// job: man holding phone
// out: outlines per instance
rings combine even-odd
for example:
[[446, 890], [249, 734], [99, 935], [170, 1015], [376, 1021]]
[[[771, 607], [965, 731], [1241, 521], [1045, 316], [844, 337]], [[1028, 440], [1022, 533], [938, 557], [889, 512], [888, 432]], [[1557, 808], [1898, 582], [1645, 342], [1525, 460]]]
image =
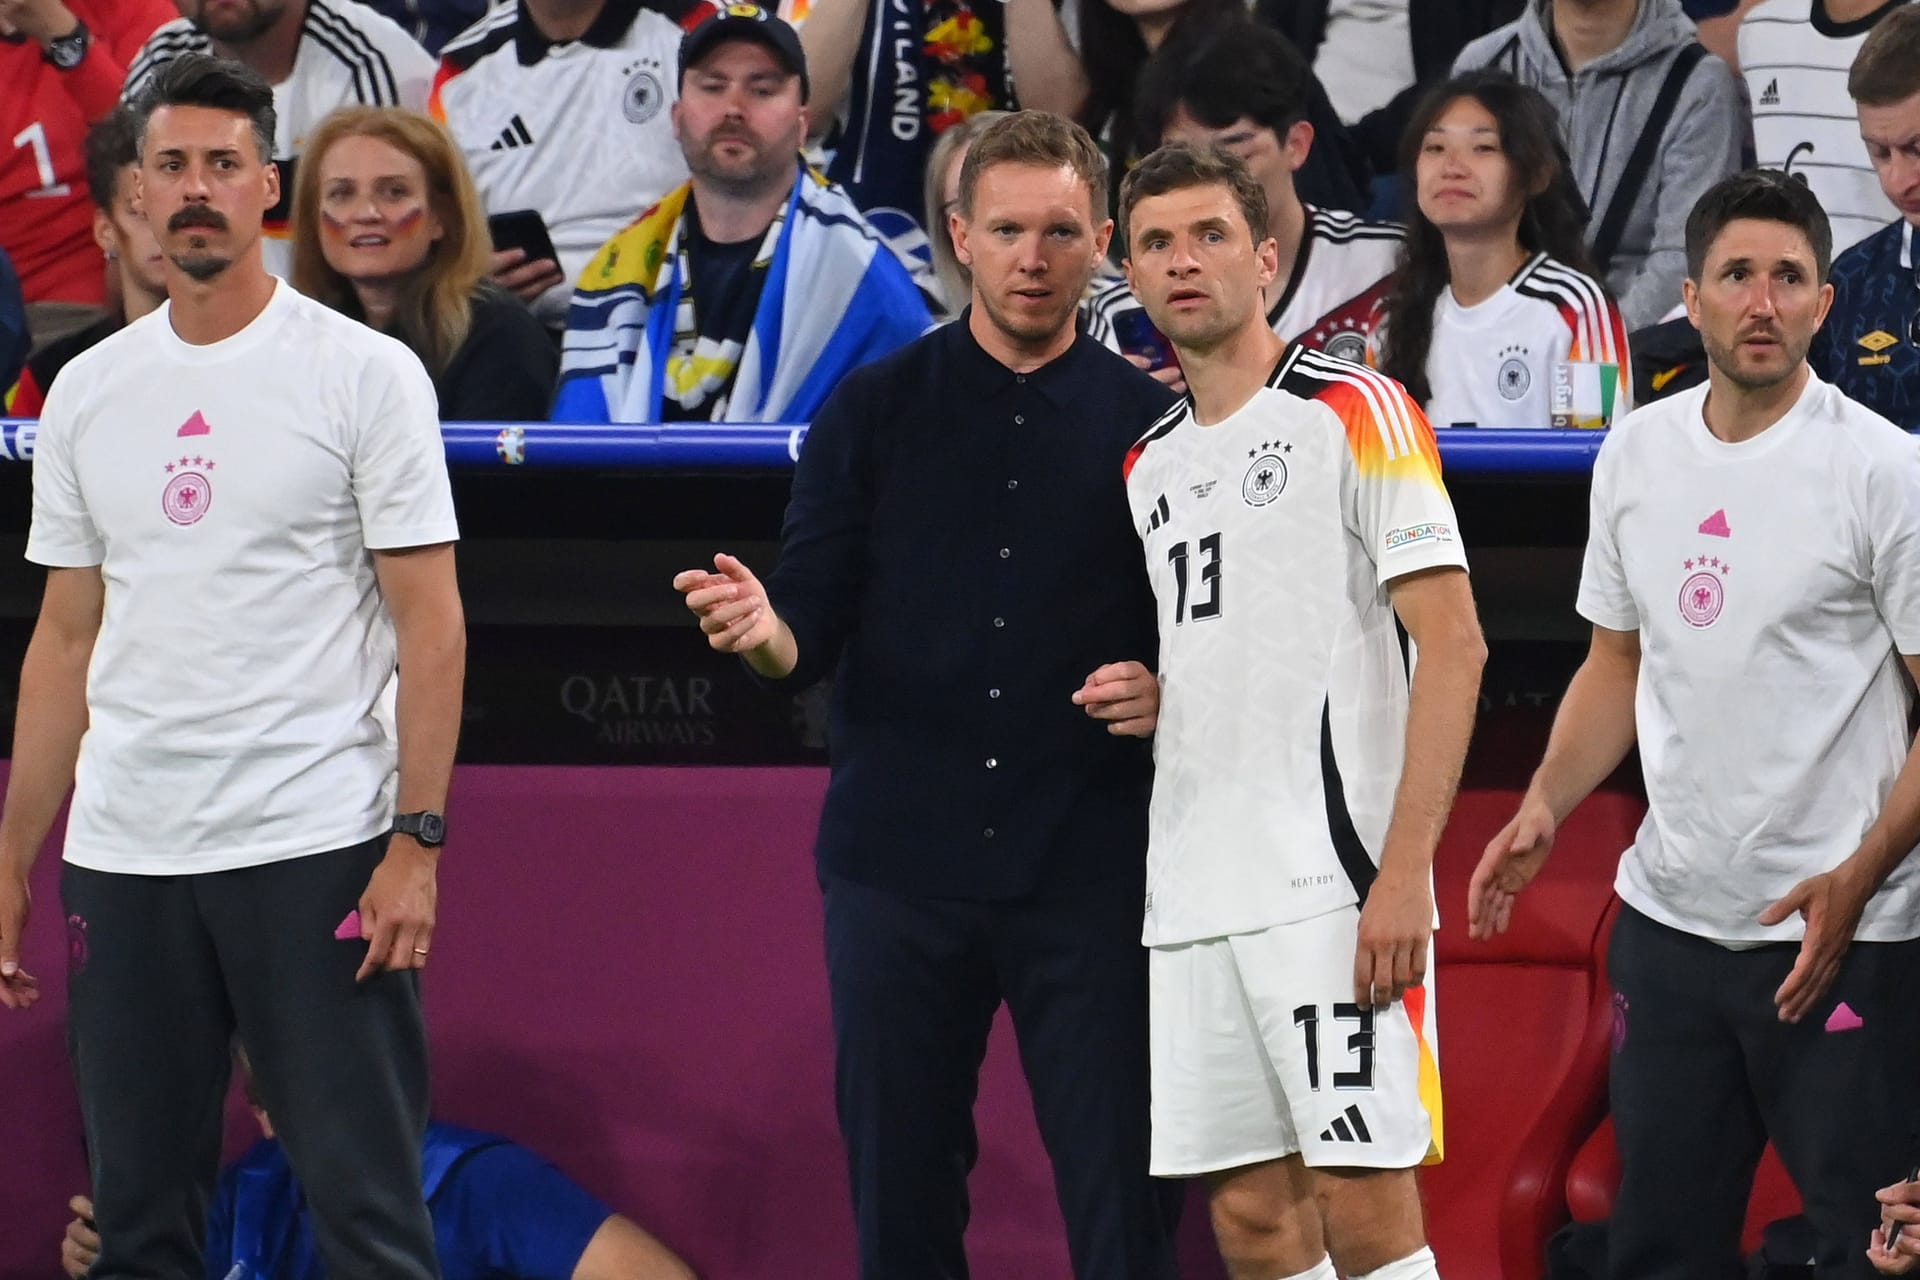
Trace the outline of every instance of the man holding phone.
[[809, 169], [798, 154], [807, 129], [808, 75], [797, 33], [772, 12], [750, 3], [732, 3], [689, 33], [679, 49], [680, 93], [670, 115], [692, 177], [606, 244], [584, 272], [570, 312], [554, 420], [596, 422], [716, 421], [808, 422], [844, 374], [913, 340], [933, 324], [925, 301], [907, 270], [843, 192]]

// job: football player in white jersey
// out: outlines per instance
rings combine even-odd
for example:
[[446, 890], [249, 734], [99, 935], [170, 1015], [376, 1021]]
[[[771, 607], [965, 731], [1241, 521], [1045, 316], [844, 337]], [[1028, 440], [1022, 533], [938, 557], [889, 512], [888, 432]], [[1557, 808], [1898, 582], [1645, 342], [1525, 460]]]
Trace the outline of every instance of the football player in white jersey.
[[[1208, 1178], [1215, 1235], [1233, 1280], [1384, 1280], [1427, 1280], [1438, 1275], [1425, 1236], [1414, 1167], [1440, 1155], [1442, 1134], [1427, 958], [1433, 915], [1430, 861], [1452, 802], [1470, 734], [1485, 653], [1432, 431], [1414, 401], [1386, 376], [1281, 339], [1266, 322], [1261, 294], [1278, 269], [1261, 186], [1233, 155], [1175, 144], [1153, 153], [1126, 178], [1121, 204], [1130, 282], [1177, 351], [1191, 390], [1128, 454], [1127, 490], [1159, 604], [1163, 690], [1151, 815], [1145, 941], [1150, 949], [1154, 1174]], [[1412, 685], [1395, 618], [1419, 647]]]

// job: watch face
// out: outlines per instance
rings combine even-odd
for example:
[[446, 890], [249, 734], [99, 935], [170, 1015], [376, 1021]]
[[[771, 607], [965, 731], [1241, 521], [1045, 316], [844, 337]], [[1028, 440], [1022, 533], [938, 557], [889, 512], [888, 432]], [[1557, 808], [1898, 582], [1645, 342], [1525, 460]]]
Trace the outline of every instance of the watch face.
[[56, 68], [65, 70], [77, 67], [86, 54], [86, 43], [84, 39], [69, 39], [55, 42], [49, 52], [50, 59]]
[[440, 845], [445, 839], [445, 821], [439, 814], [425, 813], [421, 815], [419, 826], [419, 838], [422, 843], [428, 845]]

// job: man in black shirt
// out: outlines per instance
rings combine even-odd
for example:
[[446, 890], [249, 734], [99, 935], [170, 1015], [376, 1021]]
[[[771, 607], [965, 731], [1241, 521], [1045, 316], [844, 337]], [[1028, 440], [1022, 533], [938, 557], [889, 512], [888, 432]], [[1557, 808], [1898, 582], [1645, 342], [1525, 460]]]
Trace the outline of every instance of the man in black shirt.
[[973, 271], [972, 306], [959, 320], [850, 375], [818, 413], [799, 458], [779, 565], [766, 586], [730, 555], [674, 579], [716, 650], [739, 653], [763, 680], [794, 688], [833, 674], [832, 775], [817, 843], [836, 1038], [838, 1111], [849, 1154], [863, 1280], [964, 1278], [965, 1179], [977, 1153], [971, 1110], [991, 1020], [1003, 999], [1011, 1014], [1081, 1280], [1162, 1280], [1172, 1274], [1171, 1228], [1179, 1191], [1148, 1178], [1147, 1000], [1141, 932], [1150, 735], [1158, 710], [1155, 610], [1121, 480], [1125, 451], [1173, 401], [1167, 389], [1077, 331], [1074, 310], [1109, 240], [1105, 163], [1084, 131], [1053, 115], [1025, 111], [991, 125], [969, 149], [952, 227], [958, 255]]

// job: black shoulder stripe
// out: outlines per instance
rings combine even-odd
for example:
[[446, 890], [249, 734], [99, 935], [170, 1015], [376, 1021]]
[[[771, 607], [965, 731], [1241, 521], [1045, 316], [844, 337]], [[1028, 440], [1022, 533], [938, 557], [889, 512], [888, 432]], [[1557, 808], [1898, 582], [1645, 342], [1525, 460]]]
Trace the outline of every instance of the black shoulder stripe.
[[[517, 20], [496, 20], [469, 30], [466, 40], [458, 45], [450, 44], [442, 47], [440, 58], [457, 74], [470, 70], [481, 61], [513, 43]], [[513, 13], [511, 8], [500, 13]]]
[[1266, 387], [1278, 389], [1282, 388], [1291, 375], [1294, 365], [1308, 349], [1296, 342], [1289, 342], [1284, 349], [1280, 358], [1266, 381]]
[[440, 57], [460, 71], [466, 70], [478, 60], [510, 40], [520, 18], [518, 3], [508, 3], [490, 8], [482, 18], [449, 40], [440, 50]]
[[361, 102], [376, 105], [399, 105], [399, 91], [390, 60], [358, 26], [320, 0], [309, 0], [305, 31], [353, 72], [357, 96]]

